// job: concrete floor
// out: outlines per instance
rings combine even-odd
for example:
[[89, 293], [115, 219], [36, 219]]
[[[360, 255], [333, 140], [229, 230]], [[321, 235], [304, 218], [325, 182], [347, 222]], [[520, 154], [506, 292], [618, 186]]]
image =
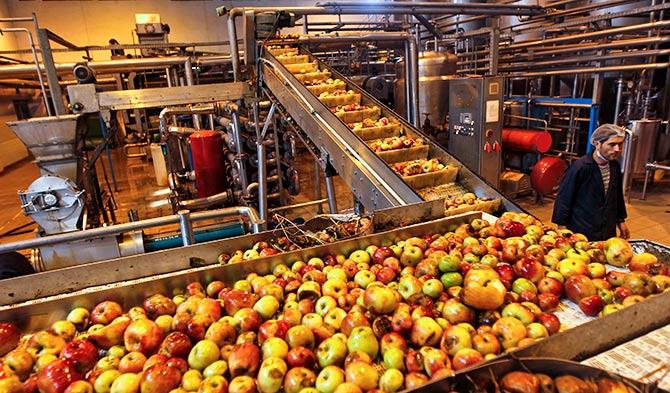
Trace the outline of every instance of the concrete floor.
[[[113, 153], [118, 190], [114, 195], [118, 207], [117, 218], [120, 222], [127, 222], [129, 209], [136, 209], [141, 219], [156, 217], [172, 213], [169, 204], [165, 203], [166, 187], [161, 187], [156, 184], [152, 163], [138, 158], [126, 158], [120, 148]], [[632, 238], [651, 240], [670, 245], [670, 175], [663, 180], [649, 187], [646, 200], [639, 199], [642, 187], [641, 182], [635, 182], [627, 208], [629, 217], [627, 222], [632, 234]], [[25, 233], [5, 235], [12, 229], [33, 222], [21, 212], [16, 192], [20, 189], [26, 189], [40, 173], [32, 161], [25, 160], [7, 169], [0, 175], [0, 242], [6, 242], [32, 238], [35, 225], [30, 225], [20, 230]], [[297, 165], [300, 175], [300, 195], [289, 198], [291, 204], [315, 200], [317, 195], [315, 184], [313, 159], [308, 155], [303, 153], [304, 159]], [[519, 204], [543, 221], [550, 221], [554, 201], [547, 199], [543, 205], [536, 205], [532, 196], [516, 199]], [[340, 178], [335, 178], [338, 211], [342, 211], [353, 208], [353, 200], [347, 187]], [[301, 217], [308, 218], [316, 214], [316, 206], [279, 212], [287, 218]], [[176, 227], [162, 227], [149, 233], [176, 229]], [[321, 175], [322, 198], [326, 195], [323, 175]], [[328, 212], [328, 206], [324, 203], [322, 211]], [[98, 165], [107, 164], [104, 157]], [[98, 168], [100, 179], [103, 172]]]

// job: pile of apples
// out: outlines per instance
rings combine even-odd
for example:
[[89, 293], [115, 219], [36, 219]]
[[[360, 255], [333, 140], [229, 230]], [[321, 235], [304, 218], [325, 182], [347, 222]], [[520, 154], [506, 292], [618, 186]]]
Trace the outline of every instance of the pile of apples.
[[472, 206], [483, 202], [487, 202], [491, 200], [490, 198], [482, 197], [478, 197], [473, 193], [466, 193], [462, 196], [450, 197], [445, 199], [445, 210], [447, 211], [468, 206]]
[[353, 130], [360, 130], [366, 128], [380, 127], [384, 127], [389, 125], [398, 124], [395, 119], [391, 120], [385, 117], [382, 117], [378, 120], [367, 118], [362, 120], [364, 121], [348, 124], [348, 126]]
[[421, 159], [394, 164], [393, 165], [394, 172], [395, 171], [403, 176], [410, 176], [419, 174], [436, 172], [445, 169], [446, 165], [442, 164], [436, 157], [432, 159]]
[[[13, 323], [0, 324], [0, 392], [24, 393], [133, 392], [174, 393], [194, 392], [225, 393], [330, 393], [393, 392], [416, 387], [558, 332], [562, 326], [554, 311], [564, 293], [590, 315], [609, 312], [670, 288], [667, 269], [647, 254], [634, 257], [627, 241], [615, 238], [603, 243], [589, 243], [583, 236], [541, 226], [532, 216], [506, 212], [494, 225], [480, 219], [450, 229], [448, 233], [409, 238], [390, 245], [371, 245], [347, 255], [328, 255], [276, 266], [269, 275], [251, 273], [228, 288], [222, 281], [193, 282], [173, 297], [154, 293], [141, 304], [126, 310], [118, 303], [106, 300], [90, 310], [78, 307], [48, 329], [21, 337]], [[604, 261], [631, 267], [632, 273], [606, 272]]]
[[544, 392], [571, 393], [577, 392], [592, 393], [633, 393], [637, 391], [624, 382], [605, 377], [595, 379], [587, 378], [581, 378], [571, 375], [561, 375], [554, 378], [546, 374], [540, 373], [533, 373], [526, 371], [512, 371], [502, 376], [498, 381], [494, 381], [490, 378], [476, 380], [477, 386], [472, 386], [473, 381], [468, 381], [468, 385], [465, 389], [459, 388], [462, 391], [466, 389], [470, 391], [485, 392], [500, 392], [498, 391], [521, 393], [537, 393]]
[[401, 149], [405, 148], [416, 147], [424, 145], [423, 139], [419, 138], [414, 138], [407, 135], [396, 137], [391, 137], [378, 140], [371, 144], [370, 145], [373, 151], [380, 152]]

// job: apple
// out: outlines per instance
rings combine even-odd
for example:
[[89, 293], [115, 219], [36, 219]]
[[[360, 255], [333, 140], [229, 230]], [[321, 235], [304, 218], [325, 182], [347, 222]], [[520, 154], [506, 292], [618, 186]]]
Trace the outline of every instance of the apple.
[[576, 274], [567, 278], [564, 285], [566, 296], [575, 303], [579, 303], [579, 301], [583, 298], [595, 295], [596, 293], [596, 288], [590, 278], [585, 275], [580, 274]]
[[405, 357], [405, 352], [400, 348], [388, 348], [383, 354], [383, 363], [385, 368], [389, 369], [393, 368], [402, 371], [406, 370], [405, 369], [404, 361]]
[[203, 379], [204, 379], [202, 373], [197, 370], [191, 369], [187, 371], [182, 375], [181, 383], [181, 387], [188, 391], [194, 391], [198, 390], [199, 386], [200, 386]]
[[339, 330], [341, 326], [343, 320], [347, 314], [343, 309], [336, 307], [328, 312], [324, 317], [324, 323], [330, 326], [335, 330]]
[[614, 303], [616, 304], [606, 304], [600, 314], [600, 316], [606, 316], [622, 309], [626, 307], [622, 304], [618, 304]]
[[473, 348], [483, 355], [492, 354], [496, 355], [500, 353], [500, 344], [496, 336], [491, 333], [484, 332], [473, 335], [471, 340]]
[[117, 369], [113, 369], [103, 371], [100, 375], [98, 375], [93, 384], [94, 390], [96, 392], [109, 392], [113, 383], [121, 374]]
[[376, 277], [374, 273], [368, 270], [364, 269], [365, 270], [360, 270], [355, 274], [354, 278], [354, 282], [360, 287], [365, 289], [369, 285], [376, 280]]
[[209, 365], [203, 370], [202, 375], [204, 378], [208, 378], [219, 375], [224, 375], [228, 370], [228, 363], [224, 360], [217, 360]]
[[380, 378], [379, 382], [379, 386], [384, 392], [393, 393], [402, 389], [404, 381], [404, 376], [400, 370], [391, 368], [386, 370]]
[[[519, 371], [512, 371], [503, 376], [499, 383], [502, 389], [506, 391], [531, 391], [540, 392], [540, 379], [536, 375], [529, 372]], [[579, 389], [574, 391], [580, 391]], [[588, 391], [589, 389], [583, 390]]]
[[320, 367], [323, 368], [333, 365], [340, 366], [346, 357], [348, 349], [346, 343], [339, 339], [331, 337], [325, 340], [317, 347], [316, 356]]
[[401, 254], [399, 258], [401, 265], [406, 267], [409, 266], [415, 267], [423, 258], [423, 250], [417, 246], [411, 245], [406, 245], [403, 249]]
[[258, 385], [258, 390], [262, 392], [274, 393], [279, 391], [282, 387], [282, 384], [288, 368], [282, 358], [266, 358], [262, 363], [258, 372], [258, 377], [256, 378]]
[[48, 354], [58, 355], [65, 346], [65, 342], [61, 337], [46, 331], [39, 331], [30, 337], [27, 342], [26, 349], [30, 352], [33, 357], [37, 357]]
[[[328, 296], [336, 299], [346, 295], [348, 291], [346, 279], [336, 278], [329, 278], [322, 286], [321, 290], [323, 296]], [[346, 274], [340, 269], [339, 269], [345, 276], [346, 278]]]
[[[71, 384], [65, 389], [65, 393], [93, 393], [94, 389], [93, 385], [87, 381], [80, 380], [75, 382]], [[35, 384], [35, 386], [28, 387], [24, 385], [24, 389], [26, 392], [37, 392], [37, 388]], [[111, 390], [110, 393], [121, 393], [113, 390]]]
[[398, 301], [394, 293], [394, 291], [388, 288], [380, 286], [368, 286], [365, 290], [363, 297], [364, 306], [370, 311], [377, 314], [387, 314], [392, 312], [397, 307]]
[[94, 367], [98, 359], [98, 350], [94, 344], [87, 340], [77, 339], [66, 344], [60, 354], [60, 358], [64, 360], [68, 360], [73, 367], [81, 374], [83, 375]]
[[[60, 337], [67, 342], [71, 341], [75, 336], [77, 332], [77, 328], [72, 322], [65, 320], [56, 321], [50, 328], [48, 331]], [[0, 331], [3, 329], [0, 327]], [[0, 335], [2, 335], [1, 331]]]
[[39, 372], [37, 376], [37, 387], [41, 393], [63, 393], [68, 386], [74, 382], [82, 379], [82, 376], [79, 374], [68, 360], [63, 360], [59, 359], [50, 363]]
[[448, 356], [446, 352], [440, 349], [429, 347], [424, 347], [420, 350], [423, 351], [423, 363], [424, 369], [428, 376], [433, 376], [437, 372], [442, 369], [447, 368], [451, 368], [451, 363]]
[[[241, 309], [246, 308], [251, 308], [255, 304], [257, 296], [248, 291], [236, 289], [232, 289], [224, 294], [223, 293], [224, 307], [226, 314], [231, 316]], [[223, 294], [219, 293], [219, 298], [221, 298]]]
[[298, 347], [291, 348], [286, 357], [286, 363], [289, 368], [299, 367], [303, 367], [307, 368], [312, 369], [316, 363], [317, 358], [313, 351], [301, 346], [296, 346]]
[[257, 391], [256, 381], [254, 378], [247, 376], [239, 376], [232, 379], [228, 387], [228, 393], [256, 393]]
[[563, 286], [562, 282], [555, 278], [550, 277], [546, 276], [540, 281], [537, 286], [540, 293], [551, 293], [558, 297], [562, 296], [563, 292]]
[[233, 316], [234, 325], [236, 326], [241, 333], [248, 332], [253, 332], [258, 330], [263, 321], [259, 313], [251, 308], [242, 308], [236, 312]]
[[143, 372], [140, 381], [140, 392], [167, 393], [179, 386], [181, 381], [181, 374], [177, 369], [163, 364], [157, 364], [151, 367], [150, 367]]
[[286, 374], [284, 378], [284, 382], [283, 386], [285, 393], [299, 393], [302, 389], [309, 388], [315, 386], [316, 380], [316, 374], [312, 370], [302, 367], [297, 367], [289, 370]]
[[442, 310], [442, 316], [449, 322], [453, 324], [457, 324], [462, 322], [466, 322], [468, 323], [473, 321], [475, 317], [474, 311], [464, 304], [457, 299], [448, 299], [444, 304]]
[[560, 302], [560, 298], [556, 295], [552, 293], [541, 293], [538, 297], [538, 304], [540, 308], [543, 312], [551, 311], [557, 308]]
[[[32, 371], [35, 362], [31, 354], [23, 348], [17, 348], [6, 355], [0, 362], [4, 361], [4, 366], [9, 368], [22, 381], [27, 379]], [[93, 359], [93, 365], [97, 359], [97, 350], [96, 353], [96, 358]], [[0, 379], [4, 378], [0, 374]]]
[[560, 274], [567, 279], [571, 276], [576, 275], [588, 275], [588, 263], [581, 259], [571, 258], [566, 258], [559, 261], [557, 269]]
[[458, 326], [451, 326], [446, 330], [441, 338], [440, 344], [440, 348], [452, 357], [461, 349], [466, 348], [472, 348], [472, 338], [469, 331], [462, 327]]
[[335, 392], [336, 388], [341, 385], [345, 383], [345, 372], [340, 368], [336, 366], [327, 366], [320, 371], [317, 377], [315, 385], [316, 389], [320, 392], [327, 393], [331, 393]]
[[95, 306], [90, 315], [90, 322], [93, 324], [100, 324], [107, 325], [115, 319], [123, 314], [122, 306], [118, 303], [113, 301], [103, 301]]
[[604, 242], [604, 250], [607, 263], [616, 266], [622, 267], [627, 265], [633, 258], [633, 252], [629, 243], [625, 240], [617, 237], [613, 237]]
[[602, 310], [605, 304], [603, 298], [597, 295], [592, 295], [581, 298], [579, 301], [579, 308], [588, 316], [595, 316], [599, 314]]
[[405, 376], [405, 389], [410, 390], [415, 389], [423, 385], [428, 382], [428, 378], [425, 374], [417, 372], [411, 372]]
[[375, 359], [379, 351], [379, 344], [372, 329], [367, 326], [358, 326], [352, 330], [347, 340], [347, 347], [349, 352], [361, 351], [368, 354], [371, 358]]
[[9, 322], [0, 322], [0, 356], [4, 356], [18, 345], [21, 335], [18, 328], [13, 323]]
[[266, 359], [269, 357], [275, 357], [286, 358], [288, 354], [289, 350], [288, 344], [282, 339], [277, 337], [271, 337], [264, 341], [262, 345], [262, 358]]
[[453, 287], [463, 285], [463, 277], [461, 273], [457, 272], [448, 272], [443, 274], [442, 274], [440, 278], [441, 282], [446, 289]]
[[[219, 349], [213, 341], [205, 339], [196, 343], [192, 348], [188, 356], [188, 363], [191, 368], [201, 371], [215, 361], [219, 359]], [[252, 346], [258, 350], [256, 346], [252, 344], [247, 344]]]
[[353, 362], [347, 366], [345, 370], [346, 383], [352, 383], [360, 388], [363, 392], [377, 388], [379, 378], [376, 370], [372, 365], [362, 362]]
[[604, 264], [596, 262], [592, 262], [587, 265], [588, 271], [588, 276], [592, 279], [600, 279], [605, 277], [606, 275], [606, 269]]
[[340, 331], [344, 334], [348, 336], [350, 335], [352, 330], [356, 327], [363, 326], [370, 326], [370, 323], [368, 319], [363, 313], [353, 311], [348, 313], [342, 320], [340, 326]]
[[513, 281], [512, 286], [512, 291], [517, 294], [519, 294], [525, 291], [537, 292], [537, 286], [530, 280], [526, 278], [521, 277]]
[[549, 332], [543, 324], [539, 322], [532, 322], [526, 326], [527, 333], [527, 337], [537, 339], [544, 338], [549, 336]]
[[147, 354], [155, 352], [159, 347], [164, 338], [164, 334], [161, 328], [153, 321], [146, 319], [140, 319], [131, 322], [126, 329], [123, 336], [126, 349], [130, 352], [137, 351]]
[[118, 369], [121, 373], [140, 373], [144, 369], [144, 365], [147, 360], [146, 356], [140, 352], [130, 352], [121, 358], [119, 362]]
[[453, 356], [452, 363], [454, 371], [458, 371], [471, 366], [475, 365], [484, 361], [483, 355], [478, 351], [474, 349], [470, 348], [462, 348], [456, 352]]
[[463, 286], [463, 303], [476, 309], [483, 310], [493, 310], [498, 308], [503, 304], [507, 290], [499, 278], [498, 273], [494, 270], [487, 267], [482, 269], [472, 269], [466, 274]]
[[519, 303], [510, 303], [505, 306], [501, 312], [501, 317], [511, 317], [515, 318], [520, 321], [525, 325], [527, 325], [534, 321], [535, 317], [534, 313], [530, 309], [523, 305]]
[[242, 343], [234, 346], [232, 351], [229, 356], [228, 363], [230, 374], [233, 377], [244, 375], [255, 375], [260, 365], [261, 356], [260, 349], [255, 344], [249, 343]]
[[526, 327], [519, 319], [512, 317], [502, 317], [496, 321], [492, 327], [492, 332], [498, 339], [503, 348], [506, 350], [517, 346], [520, 340], [526, 337]]
[[561, 324], [559, 318], [555, 314], [549, 313], [544, 313], [538, 317], [538, 321], [547, 328], [548, 333], [551, 335], [558, 333], [560, 329]]

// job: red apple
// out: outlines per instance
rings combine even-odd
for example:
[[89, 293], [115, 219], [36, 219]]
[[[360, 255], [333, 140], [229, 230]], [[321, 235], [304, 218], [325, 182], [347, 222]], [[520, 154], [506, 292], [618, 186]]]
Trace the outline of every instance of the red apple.
[[551, 293], [559, 297], [563, 295], [563, 285], [558, 279], [550, 277], [545, 277], [540, 280], [537, 287], [540, 293]]
[[316, 363], [317, 358], [314, 352], [307, 348], [302, 346], [298, 346], [291, 349], [288, 353], [286, 358], [286, 362], [289, 368], [290, 369], [296, 367], [303, 367], [309, 369], [313, 369]]
[[147, 360], [146, 356], [140, 352], [130, 352], [122, 357], [119, 363], [118, 368], [119, 372], [124, 373], [140, 373], [144, 368], [144, 366]]
[[543, 312], [547, 312], [553, 310], [557, 308], [560, 302], [560, 298], [556, 295], [552, 293], [541, 293], [538, 297], [538, 304], [540, 308]]
[[98, 359], [98, 348], [88, 340], [75, 340], [66, 344], [60, 354], [60, 358], [64, 360], [68, 360], [78, 373], [83, 375], [95, 366]]
[[153, 321], [146, 319], [140, 319], [134, 321], [129, 324], [124, 333], [124, 341], [126, 349], [130, 352], [137, 351], [147, 354], [155, 352], [159, 347], [164, 338], [164, 334], [161, 328]]
[[181, 380], [180, 372], [176, 369], [165, 364], [157, 364], [146, 369], [142, 375], [140, 385], [140, 391], [148, 393], [167, 393], [176, 388], [179, 387]]
[[20, 333], [17, 327], [13, 323], [7, 322], [0, 322], [0, 357], [3, 356], [12, 350], [18, 345], [20, 338]]
[[575, 303], [579, 303], [581, 299], [586, 297], [596, 295], [596, 287], [592, 282], [590, 278], [585, 275], [580, 274], [576, 274], [567, 278], [564, 285], [565, 289], [566, 296]]
[[551, 335], [558, 333], [560, 329], [561, 324], [559, 318], [555, 314], [549, 313], [544, 313], [538, 317], [539, 322], [542, 323]]
[[107, 325], [115, 319], [123, 314], [122, 306], [118, 303], [113, 301], [103, 301], [95, 306], [91, 312], [90, 319], [92, 324], [98, 324]]
[[463, 348], [456, 352], [453, 358], [452, 363], [454, 371], [458, 371], [471, 366], [475, 365], [484, 361], [483, 355], [478, 351], [474, 349], [470, 348]]
[[261, 355], [259, 347], [251, 343], [243, 343], [234, 347], [228, 358], [228, 364], [231, 377], [235, 378], [235, 377], [244, 375], [255, 376], [260, 365]]
[[173, 300], [167, 297], [160, 294], [156, 294], [146, 299], [143, 303], [143, 308], [146, 312], [148, 318], [155, 320], [158, 316], [165, 315], [174, 315], [177, 307]]
[[595, 295], [591, 295], [593, 296], [589, 296], [582, 298], [579, 302], [579, 307], [585, 315], [592, 316], [596, 316], [603, 308], [605, 304], [601, 296]]
[[187, 358], [192, 348], [191, 339], [183, 332], [176, 331], [168, 334], [163, 341], [160, 346], [159, 352], [169, 357], [174, 357]]
[[70, 361], [58, 359], [50, 363], [39, 372], [37, 376], [37, 387], [41, 393], [63, 393], [70, 384], [74, 382], [82, 379], [82, 377], [76, 370], [70, 362]]

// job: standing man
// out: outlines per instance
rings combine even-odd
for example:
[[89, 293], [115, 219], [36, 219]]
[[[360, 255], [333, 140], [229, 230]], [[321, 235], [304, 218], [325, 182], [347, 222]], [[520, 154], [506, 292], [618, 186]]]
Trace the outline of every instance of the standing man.
[[572, 163], [562, 180], [554, 206], [552, 221], [559, 225], [563, 225], [574, 232], [585, 234], [590, 241], [606, 240], [611, 237], [617, 236], [617, 227], [621, 237], [628, 238], [630, 233], [624, 221], [627, 216], [624, 200], [621, 167], [617, 160], [621, 154], [625, 137], [625, 132], [623, 128], [612, 124], [604, 124], [596, 129], [591, 137], [591, 143], [595, 148], [592, 154], [584, 156]]

